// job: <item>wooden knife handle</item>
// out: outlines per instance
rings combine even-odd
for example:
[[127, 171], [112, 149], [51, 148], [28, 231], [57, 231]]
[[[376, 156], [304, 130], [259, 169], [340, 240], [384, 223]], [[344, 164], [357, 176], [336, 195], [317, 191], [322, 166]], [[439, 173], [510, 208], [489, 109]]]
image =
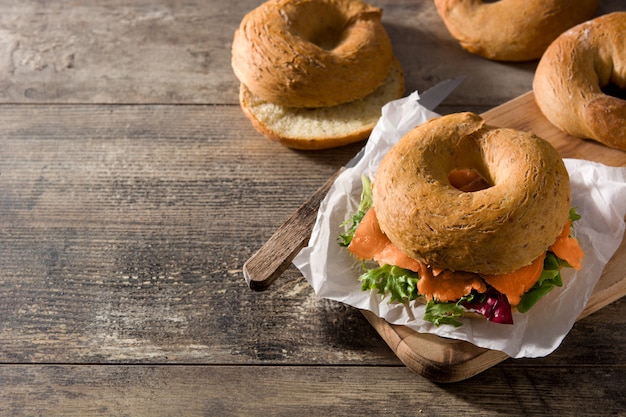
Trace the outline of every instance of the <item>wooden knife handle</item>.
[[289, 267], [293, 259], [308, 242], [313, 228], [315, 224], [320, 204], [337, 177], [345, 168], [341, 168], [281, 225], [265, 244], [244, 263], [243, 272], [246, 281], [251, 289], [258, 291], [264, 290]]

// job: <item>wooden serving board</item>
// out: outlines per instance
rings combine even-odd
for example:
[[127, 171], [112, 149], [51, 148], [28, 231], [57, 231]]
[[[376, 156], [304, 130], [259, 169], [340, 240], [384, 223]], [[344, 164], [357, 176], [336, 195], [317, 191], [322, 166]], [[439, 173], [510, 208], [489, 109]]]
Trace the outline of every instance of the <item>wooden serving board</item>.
[[[435, 335], [418, 333], [407, 327], [399, 325], [392, 325], [368, 311], [362, 310], [363, 314], [404, 364], [414, 371], [436, 382], [455, 382], [469, 378], [508, 358], [505, 353], [478, 347], [468, 342], [443, 338]], [[489, 123], [496, 126], [515, 128], [532, 132], [552, 143], [563, 157], [589, 160], [603, 163], [610, 166], [626, 166], [626, 152], [608, 148], [595, 142], [575, 138], [560, 131], [545, 118], [535, 103], [533, 93], [529, 92], [481, 115]], [[606, 267], [585, 309], [577, 319], [581, 319], [626, 295], [626, 238]]]

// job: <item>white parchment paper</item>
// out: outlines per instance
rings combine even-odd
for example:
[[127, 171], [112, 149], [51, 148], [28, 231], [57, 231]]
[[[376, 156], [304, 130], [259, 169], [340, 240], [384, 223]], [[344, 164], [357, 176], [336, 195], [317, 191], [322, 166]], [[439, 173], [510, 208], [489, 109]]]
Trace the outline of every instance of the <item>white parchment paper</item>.
[[365, 155], [355, 166], [344, 171], [338, 178], [321, 204], [309, 244], [294, 258], [294, 263], [311, 285], [318, 296], [348, 304], [357, 308], [371, 311], [390, 323], [405, 325], [419, 332], [427, 332], [450, 338], [468, 341], [478, 346], [502, 351], [515, 358], [544, 356], [555, 350], [572, 327], [577, 317], [583, 310], [606, 264], [621, 243], [625, 230], [624, 218], [626, 211], [626, 168], [615, 168], [583, 160], [566, 159], [572, 190], [572, 205], [582, 217], [575, 225], [575, 233], [585, 253], [581, 272], [566, 268], [562, 270], [564, 287], [556, 288], [525, 314], [514, 312], [514, 325], [497, 324], [483, 320], [463, 319], [463, 326], [456, 328], [446, 325], [438, 327], [422, 319], [425, 307], [413, 303], [408, 306], [389, 302], [376, 293], [362, 291], [357, 278], [361, 272], [360, 262], [353, 258], [346, 249], [338, 246], [338, 236], [343, 230], [341, 224], [353, 215], [359, 204], [362, 173], [374, 178], [381, 157], [411, 128], [437, 115], [418, 104], [419, 93], [415, 92], [409, 96], [389, 103], [383, 108], [382, 115], [367, 143]]

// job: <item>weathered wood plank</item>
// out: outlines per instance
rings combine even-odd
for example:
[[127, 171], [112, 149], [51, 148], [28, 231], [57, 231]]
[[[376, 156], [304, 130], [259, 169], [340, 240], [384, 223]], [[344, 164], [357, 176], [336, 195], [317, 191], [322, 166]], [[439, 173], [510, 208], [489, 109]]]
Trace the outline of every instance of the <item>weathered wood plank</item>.
[[[40, 366], [0, 366], [0, 380], [4, 388], [0, 391], [0, 411], [1, 415], [56, 416], [229, 416], [291, 416], [296, 415], [319, 416], [404, 416], [408, 415], [467, 416], [533, 415], [538, 416], [571, 415], [622, 415], [626, 406], [623, 387], [626, 382], [625, 366], [591, 368], [574, 366], [568, 369], [527, 368], [511, 366], [490, 370], [472, 379], [453, 385], [436, 385], [402, 367], [345, 367], [327, 366], [305, 367], [171, 366]], [[599, 386], [598, 382], [609, 378], [615, 383], [610, 386]], [[564, 391], [569, 394], [564, 402]]]
[[[103, 3], [87, 3], [68, 0], [42, 3], [36, 0], [1, 2], [0, 10], [0, 103], [185, 103], [236, 104], [238, 83], [230, 68], [230, 47], [233, 34], [244, 14], [260, 4], [258, 0], [207, 2], [185, 1], [149, 2], [116, 0]], [[406, 75], [407, 91], [426, 88], [443, 79], [466, 74], [467, 82], [445, 103], [451, 105], [493, 107], [530, 90], [535, 63], [501, 64], [479, 58], [463, 51], [447, 32], [431, 1], [394, 1], [380, 0], [371, 2], [384, 9], [383, 19]], [[599, 14], [624, 8], [621, 0], [602, 1]]]
[[237, 82], [230, 68], [230, 47], [233, 31], [249, 5], [253, 3], [175, 1], [165, 2], [114, 1], [103, 3], [64, 1], [45, 3], [34, 1], [2, 2], [0, 6], [0, 72], [0, 98], [3, 102], [112, 103], [138, 102], [145, 103], [212, 103], [235, 102]]
[[[297, 153], [257, 137], [235, 107], [134, 107], [45, 106], [7, 109], [0, 116], [0, 155], [11, 155], [0, 159], [0, 317], [0, 362], [176, 360], [222, 361], [279, 360], [294, 350], [290, 347], [296, 339], [297, 356], [309, 358], [308, 345], [318, 345], [319, 338], [325, 339], [322, 356], [351, 356], [350, 350], [340, 353], [331, 345], [355, 342], [365, 348], [357, 329], [364, 330], [369, 341], [378, 339], [355, 312], [348, 313], [342, 326], [356, 321], [356, 328], [335, 343], [336, 335], [324, 333], [336, 325], [333, 311], [344, 309], [315, 299], [304, 282], [283, 282], [283, 296], [269, 293], [260, 299], [248, 291], [240, 269], [244, 261], [296, 206], [356, 150], [348, 148], [335, 152]], [[383, 344], [378, 345], [383, 357], [389, 358]], [[240, 119], [239, 125], [219, 121]], [[307, 327], [309, 336], [300, 334]], [[301, 178], [294, 184], [294, 174]]]

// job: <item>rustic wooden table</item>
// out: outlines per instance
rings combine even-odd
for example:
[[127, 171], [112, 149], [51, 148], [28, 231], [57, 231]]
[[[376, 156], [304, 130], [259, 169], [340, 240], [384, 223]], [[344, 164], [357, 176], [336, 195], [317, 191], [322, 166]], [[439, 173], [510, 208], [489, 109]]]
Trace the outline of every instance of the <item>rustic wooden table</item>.
[[[577, 323], [558, 351], [542, 359], [509, 359], [470, 379], [452, 384], [435, 384], [405, 367], [357, 309], [318, 298], [293, 266], [264, 293], [250, 292], [242, 275], [242, 265], [298, 206], [359, 150], [360, 144], [327, 151], [301, 152], [286, 149], [260, 136], [245, 119], [237, 104], [238, 83], [230, 68], [230, 43], [241, 18], [261, 1], [107, 1], [0, 1], [0, 416], [71, 416], [388, 415], [626, 415], [626, 300], [619, 300]], [[444, 79], [464, 75], [467, 79], [437, 110], [441, 113], [469, 110], [480, 113], [529, 91], [536, 63], [508, 64], [488, 61], [464, 52], [448, 34], [430, 1], [422, 0], [373, 1], [384, 9], [384, 21], [405, 72], [407, 92], [425, 89]], [[600, 13], [626, 9], [624, 0], [601, 0]]]

